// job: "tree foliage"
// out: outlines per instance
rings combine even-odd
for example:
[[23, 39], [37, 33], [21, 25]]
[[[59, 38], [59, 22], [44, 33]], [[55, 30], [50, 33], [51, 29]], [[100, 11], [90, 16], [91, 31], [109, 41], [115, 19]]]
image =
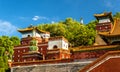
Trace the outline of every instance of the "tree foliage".
[[[12, 60], [12, 55], [14, 51], [13, 50], [15, 44], [17, 44], [18, 45], [19, 44], [18, 42], [20, 42], [19, 38], [18, 37], [11, 37], [11, 38], [7, 36], [2, 36], [0, 37], [0, 72], [5, 72], [5, 70], [7, 70], [10, 67], [8, 66], [8, 60]], [[17, 43], [16, 43], [17, 42]]]
[[10, 40], [13, 42], [13, 46], [21, 45], [20, 44], [20, 39], [18, 37], [14, 36], [13, 36], [9, 38], [11, 39]]
[[78, 21], [71, 19], [73, 18], [68, 18], [64, 21], [61, 21], [57, 23], [51, 24], [40, 24], [39, 23], [38, 28], [42, 30], [49, 31], [50, 32], [52, 37], [57, 36], [63, 36], [68, 39], [68, 40], [72, 46], [88, 45], [92, 45], [94, 41], [95, 37], [95, 25], [96, 21], [93, 21], [87, 24], [88, 25], [82, 24], [79, 23], [81, 22], [76, 22]]
[[115, 16], [114, 14], [113, 17], [118, 18], [120, 18], [120, 12], [116, 12]]
[[[96, 20], [92, 21], [91, 21], [87, 24], [80, 24], [80, 22], [76, 22], [78, 21], [71, 19], [73, 18], [68, 18], [64, 21], [62, 21], [52, 24], [40, 24], [39, 23], [38, 28], [43, 30], [48, 31], [50, 32], [52, 37], [57, 36], [63, 36], [68, 39], [68, 40], [72, 46], [88, 45], [92, 45], [94, 42], [96, 34], [96, 27], [95, 29], [97, 22]], [[112, 16], [115, 18], [120, 18], [120, 12], [118, 12], [114, 15]]]

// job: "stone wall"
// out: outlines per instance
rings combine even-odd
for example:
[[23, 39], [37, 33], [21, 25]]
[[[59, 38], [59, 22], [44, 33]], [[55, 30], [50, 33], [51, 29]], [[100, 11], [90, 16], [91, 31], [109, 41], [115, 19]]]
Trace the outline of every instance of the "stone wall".
[[93, 61], [85, 61], [83, 62], [79, 62], [65, 63], [51, 64], [35, 65], [23, 66], [19, 66], [13, 67], [11, 68], [11, 72], [77, 72], [82, 68], [88, 64], [92, 62]]

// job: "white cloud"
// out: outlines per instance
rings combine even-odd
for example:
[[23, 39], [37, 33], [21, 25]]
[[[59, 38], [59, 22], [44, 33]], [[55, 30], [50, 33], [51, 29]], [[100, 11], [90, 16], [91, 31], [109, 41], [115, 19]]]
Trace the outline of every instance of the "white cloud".
[[31, 19], [35, 21], [40, 20], [48, 20], [48, 18], [43, 16], [35, 16]]
[[32, 20], [37, 21], [39, 18], [39, 16], [34, 16], [32, 19]]
[[9, 22], [7, 21], [0, 20], [0, 35], [10, 35], [14, 33], [17, 29], [17, 27], [13, 25]]
[[51, 21], [52, 24], [56, 23], [54, 22], [56, 21]]

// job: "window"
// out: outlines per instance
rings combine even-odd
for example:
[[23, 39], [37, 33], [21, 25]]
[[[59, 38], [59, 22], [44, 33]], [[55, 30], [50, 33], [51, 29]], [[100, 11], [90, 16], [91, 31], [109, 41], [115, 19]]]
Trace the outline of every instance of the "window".
[[44, 39], [46, 36], [47, 35], [44, 35]]
[[69, 56], [65, 57], [68, 58], [68, 57]]
[[62, 54], [62, 58], [64, 58], [64, 54]]
[[18, 58], [18, 63], [20, 61]]
[[18, 50], [18, 54], [20, 51], [21, 50]]
[[106, 29], [109, 27], [105, 26]]
[[35, 59], [32, 60], [35, 61]]
[[43, 50], [41, 47], [41, 52]]
[[24, 59], [24, 62], [26, 62], [26, 59]]
[[57, 49], [58, 48], [56, 44], [55, 46], [54, 44], [53, 49]]
[[68, 45], [66, 45], [66, 48], [68, 48]]
[[65, 46], [67, 44], [64, 44], [64, 48]]
[[17, 56], [20, 57], [20, 55]]
[[54, 56], [52, 59], [56, 59]]
[[30, 35], [27, 36], [30, 37]]
[[25, 52], [25, 49], [22, 51]]

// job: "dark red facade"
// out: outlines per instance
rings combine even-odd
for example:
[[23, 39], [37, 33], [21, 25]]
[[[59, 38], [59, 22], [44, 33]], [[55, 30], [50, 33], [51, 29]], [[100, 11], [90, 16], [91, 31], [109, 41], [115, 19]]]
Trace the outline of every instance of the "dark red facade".
[[[73, 50], [67, 49], [69, 50], [65, 49], [67, 50], [60, 48], [59, 49], [56, 45], [52, 48], [54, 49], [49, 49], [48, 51], [47, 47], [48, 49], [48, 41], [51, 40], [55, 40], [55, 39], [54, 37], [50, 38], [33, 37], [25, 37], [27, 38], [22, 38], [21, 40], [21, 44], [20, 46], [16, 46], [14, 49], [13, 62], [13, 66], [22, 65], [28, 64], [28, 65], [32, 64], [36, 64], [53, 63], [57, 63], [70, 62], [74, 62], [75, 60], [86, 59], [98, 58], [103, 55], [107, 52], [115, 50], [120, 50], [120, 45], [116, 46], [118, 45], [109, 45], [101, 46], [103, 45], [93, 46], [88, 47], [86, 46], [85, 48], [81, 48], [77, 47], [79, 48], [78, 50], [74, 50], [74, 47]], [[113, 27], [113, 26], [112, 22], [105, 22], [106, 23], [98, 23], [96, 26], [96, 30], [98, 30], [98, 32], [110, 32]], [[38, 41], [38, 46], [37, 44], [38, 50], [39, 51], [34, 53], [29, 52], [30, 42], [33, 38], [34, 39]], [[99, 68], [92, 72], [95, 72], [101, 68]], [[101, 16], [97, 16], [96, 16], [99, 20], [99, 17], [101, 18]], [[59, 39], [62, 37], [57, 37], [56, 39]], [[62, 38], [65, 42], [67, 40], [63, 38]], [[112, 18], [110, 17], [110, 20], [112, 21]], [[108, 14], [108, 15], [106, 16], [112, 16]], [[106, 17], [104, 16], [102, 16], [102, 17]]]
[[48, 50], [46, 59], [70, 59], [70, 51], [69, 50], [59, 49], [55, 49], [53, 50]]
[[100, 31], [101, 32], [107, 32], [111, 30], [113, 26], [114, 25], [110, 22], [106, 22], [108, 23], [98, 23], [96, 26], [96, 30]]
[[[26, 61], [25, 59], [27, 58], [24, 59], [24, 57], [25, 55], [29, 54], [29, 47], [30, 47], [30, 43], [29, 42], [30, 42], [30, 40], [26, 42], [28, 42], [28, 44], [25, 45], [25, 44], [21, 44], [21, 45], [17, 46], [14, 47], [13, 62], [23, 62], [23, 61]], [[46, 55], [47, 52], [48, 43], [47, 42], [43, 42], [43, 43], [38, 43], [38, 51], [39, 53], [38, 54], [41, 54], [41, 56], [43, 56], [42, 59], [44, 59]], [[36, 59], [36, 58], [34, 59], [34, 57], [32, 57], [30, 55], [31, 59], [29, 59], [30, 62], [32, 60], [32, 61]], [[33, 53], [33, 54], [35, 54]], [[30, 53], [31, 54], [31, 53]], [[38, 56], [39, 57], [39, 56]], [[27, 61], [28, 61], [28, 60]]]

